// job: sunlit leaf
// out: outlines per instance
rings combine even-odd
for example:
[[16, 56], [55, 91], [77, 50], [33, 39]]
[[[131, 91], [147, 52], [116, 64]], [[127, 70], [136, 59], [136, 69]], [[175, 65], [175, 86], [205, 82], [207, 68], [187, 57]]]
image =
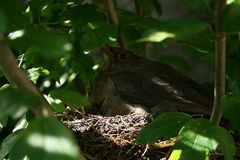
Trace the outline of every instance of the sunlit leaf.
[[195, 160], [209, 159], [209, 152], [211, 151], [215, 151], [219, 145], [221, 150], [223, 151], [225, 158], [231, 158], [228, 160], [232, 159], [235, 152], [235, 149], [234, 142], [229, 132], [225, 130], [222, 128], [214, 126], [210, 121], [206, 119], [201, 118], [191, 121], [192, 122], [186, 124], [179, 133], [180, 139], [175, 145], [173, 149], [172, 156], [171, 154], [170, 159], [173, 159], [177, 157], [180, 157], [180, 159], [192, 159], [193, 156]]
[[111, 42], [116, 41], [117, 33], [116, 29], [113, 25], [109, 24], [105, 24], [92, 30], [90, 30], [84, 33], [83, 37], [81, 39], [81, 44], [83, 48], [84, 51], [91, 51], [97, 48], [101, 47], [106, 44]]
[[12, 116], [13, 118], [17, 118], [21, 117], [24, 113], [26, 113], [28, 109], [32, 107], [36, 107], [39, 103], [39, 99], [31, 92], [27, 90], [19, 89], [16, 90], [11, 88], [5, 88], [7, 89], [0, 90], [0, 111], [1, 109], [0, 119], [5, 116]]
[[163, 113], [160, 117], [155, 119], [155, 120], [143, 128], [140, 132], [137, 138], [136, 142], [139, 143], [153, 143], [163, 138], [167, 139], [172, 137], [177, 136], [181, 128], [187, 123], [193, 120], [191, 116], [184, 113], [177, 113], [173, 112], [171, 113]]
[[45, 75], [45, 76], [49, 74], [49, 71], [45, 69], [41, 68], [43, 67], [37, 67], [39, 68], [34, 68], [28, 69], [28, 71], [27, 72], [30, 79], [32, 81], [35, 83], [36, 83], [36, 82], [41, 75]]
[[225, 118], [229, 119], [233, 128], [239, 132], [240, 130], [240, 115], [239, 117], [240, 109], [240, 95], [230, 95], [226, 96], [222, 101], [221, 104], [222, 111]]
[[67, 90], [66, 90], [61, 89], [57, 90], [51, 92], [51, 97], [59, 99], [63, 101], [63, 103], [64, 103], [71, 106], [78, 108], [85, 106], [88, 106], [89, 105], [89, 101], [86, 96], [81, 95], [79, 92]]
[[72, 45], [68, 41], [66, 37], [62, 35], [57, 34], [53, 32], [47, 31], [45, 29], [41, 28], [36, 29], [32, 28], [28, 29], [24, 29], [15, 31], [9, 34], [9, 41], [12, 46], [17, 48], [20, 49], [27, 49], [31, 47], [35, 48], [43, 57], [48, 58], [61, 57], [65, 55], [66, 55], [66, 53], [72, 49]]
[[172, 33], [165, 32], [161, 31], [153, 30], [149, 30], [145, 32], [144, 31], [142, 38], [141, 37], [138, 41], [137, 39], [137, 42], [160, 42], [168, 38], [173, 38], [176, 36]]
[[[24, 54], [24, 57], [26, 65], [32, 66], [35, 68], [41, 68], [39, 71], [41, 76], [42, 75], [49, 75], [55, 79], [58, 80], [63, 71], [62, 72], [62, 67], [60, 63], [61, 57], [55, 57], [49, 58], [51, 57], [46, 57], [40, 53], [38, 49], [31, 47], [33, 48], [29, 48]], [[35, 78], [37, 78], [36, 76]]]
[[9, 156], [11, 160], [17, 160], [22, 159], [26, 156], [31, 159], [38, 160], [44, 160], [42, 159], [51, 160], [77, 160], [79, 155], [78, 148], [73, 136], [69, 130], [61, 123], [55, 118], [51, 117], [42, 117], [44, 118], [39, 118], [32, 121], [24, 132], [24, 133], [14, 146], [11, 151]]
[[214, 131], [215, 133], [214, 127], [208, 120], [202, 119], [197, 119], [199, 120], [194, 120], [191, 122], [185, 125], [179, 134], [182, 138], [175, 144], [173, 152], [174, 151], [181, 151], [180, 159], [188, 159], [193, 157], [197, 160], [199, 160], [208, 159], [209, 155], [209, 151], [212, 151], [216, 149], [218, 144], [216, 140], [213, 137]]
[[188, 20], [183, 18], [173, 19], [165, 21], [160, 21], [157, 19], [151, 18], [135, 17], [137, 16], [126, 14], [128, 15], [122, 15], [124, 25], [129, 25], [143, 27], [143, 28], [151, 31], [152, 30], [161, 32], [165, 32], [172, 33], [176, 35], [176, 38], [182, 38], [191, 36], [192, 34], [196, 34], [201, 32], [208, 28], [208, 24], [204, 22], [200, 21], [198, 21]]
[[223, 30], [228, 33], [238, 33], [240, 30], [240, 21], [239, 23], [240, 15], [240, 4], [234, 3], [230, 4], [232, 5], [227, 6], [227, 8], [224, 13], [223, 20]]
[[150, 18], [146, 18], [142, 19], [138, 18], [139, 19], [135, 19], [127, 23], [133, 23], [133, 25], [140, 26], [146, 29], [145, 33], [143, 34], [142, 39], [143, 39], [155, 42], [160, 42], [165, 39], [168, 38], [173, 38], [179, 40], [183, 40], [187, 39], [192, 36], [207, 30], [208, 26], [208, 24], [203, 22], [197, 21], [193, 21], [182, 19], [174, 19], [166, 21], [161, 21], [154, 19]]
[[57, 99], [53, 99], [52, 97], [48, 96], [44, 96], [53, 109], [57, 112], [61, 112], [65, 111], [65, 109], [66, 107], [61, 103], [62, 102]]
[[226, 0], [227, 5], [230, 5], [235, 2], [236, 3], [240, 5], [240, 0]]
[[25, 115], [21, 117], [15, 126], [13, 130], [13, 132], [16, 132], [18, 130], [27, 128], [28, 124], [28, 122], [26, 116], [27, 115]]

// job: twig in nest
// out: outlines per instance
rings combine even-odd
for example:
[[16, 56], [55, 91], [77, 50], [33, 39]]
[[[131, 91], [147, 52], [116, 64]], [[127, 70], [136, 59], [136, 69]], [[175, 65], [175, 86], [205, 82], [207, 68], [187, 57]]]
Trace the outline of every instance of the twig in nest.
[[147, 144], [144, 151], [141, 156], [141, 157], [145, 157], [144, 156], [146, 153], [149, 147], [149, 145]]

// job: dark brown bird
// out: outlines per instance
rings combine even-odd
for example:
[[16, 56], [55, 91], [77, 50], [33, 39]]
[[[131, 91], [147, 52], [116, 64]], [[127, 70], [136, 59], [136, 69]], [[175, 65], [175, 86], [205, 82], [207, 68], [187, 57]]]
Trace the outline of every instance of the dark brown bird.
[[105, 61], [102, 69], [96, 78], [96, 81], [90, 93], [93, 103], [100, 107], [102, 113], [109, 116], [129, 114], [130, 112], [143, 113], [148, 112], [158, 114], [170, 111], [180, 111], [195, 114], [210, 114], [211, 112], [212, 101], [208, 95], [204, 93], [198, 84], [192, 80], [184, 76], [169, 66], [162, 64], [137, 56], [130, 52], [124, 49], [116, 47], [105, 47]]

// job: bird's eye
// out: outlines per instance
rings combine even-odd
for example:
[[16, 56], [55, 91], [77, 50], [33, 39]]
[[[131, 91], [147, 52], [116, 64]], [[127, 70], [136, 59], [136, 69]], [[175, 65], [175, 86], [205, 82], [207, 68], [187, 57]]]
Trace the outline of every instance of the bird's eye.
[[127, 60], [128, 58], [129, 57], [125, 54], [121, 53], [119, 56], [120, 60]]

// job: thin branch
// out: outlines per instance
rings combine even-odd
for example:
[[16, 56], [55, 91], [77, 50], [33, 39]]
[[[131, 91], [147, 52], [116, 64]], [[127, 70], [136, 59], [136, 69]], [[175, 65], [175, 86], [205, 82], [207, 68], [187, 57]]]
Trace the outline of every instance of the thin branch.
[[120, 29], [119, 23], [119, 19], [116, 9], [115, 5], [113, 0], [105, 0], [105, 7], [108, 13], [108, 17], [111, 23], [115, 25], [117, 29], [118, 34], [118, 38], [119, 44], [121, 47], [126, 48], [125, 43], [124, 43], [122, 35]]
[[134, 0], [135, 9], [137, 14], [138, 15], [142, 17], [144, 16], [143, 7], [139, 5], [140, 4], [136, 1], [138, 0]]
[[226, 41], [224, 33], [222, 30], [221, 21], [223, 12], [226, 6], [226, 0], [217, 0], [216, 3], [215, 13], [214, 17], [216, 34], [215, 47], [215, 56], [216, 54], [215, 61], [215, 81], [214, 100], [214, 104], [212, 113], [211, 117], [211, 121], [215, 124], [219, 124], [220, 120], [222, 115], [220, 107], [220, 102], [224, 96], [225, 94], [225, 67], [226, 47]]
[[51, 108], [47, 101], [46, 100], [34, 85], [28, 78], [25, 72], [20, 68], [19, 68], [15, 57], [8, 45], [4, 42], [3, 38], [3, 34], [0, 33], [0, 69], [13, 87], [16, 88], [21, 88], [26, 89], [32, 92], [39, 97], [40, 97], [40, 105], [34, 108], [33, 107], [33, 111], [37, 116], [41, 116], [44, 114], [46, 114], [42, 112], [47, 110], [47, 111], [51, 112]]

